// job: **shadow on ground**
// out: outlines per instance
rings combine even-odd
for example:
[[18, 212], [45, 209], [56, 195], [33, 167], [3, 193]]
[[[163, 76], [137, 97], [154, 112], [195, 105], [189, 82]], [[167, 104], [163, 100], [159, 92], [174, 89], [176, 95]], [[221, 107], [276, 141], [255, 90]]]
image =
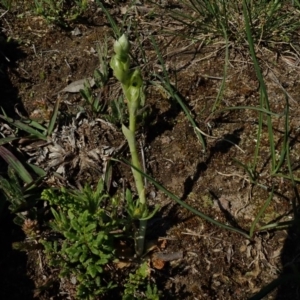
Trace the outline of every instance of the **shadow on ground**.
[[20, 228], [13, 224], [12, 217], [6, 209], [1, 215], [0, 226], [0, 279], [1, 284], [0, 295], [0, 299], [13, 300], [18, 300], [20, 299], [29, 300], [33, 299], [34, 284], [27, 276], [27, 255], [23, 252], [17, 251], [12, 249], [12, 243], [18, 240], [24, 239], [20, 232]]
[[249, 300], [256, 300], [263, 299], [274, 290], [277, 289], [277, 291], [273, 299], [278, 300], [300, 300], [300, 220], [299, 215], [293, 225], [288, 232], [283, 249], [281, 255], [282, 267], [282, 271], [277, 278], [267, 285], [258, 293], [250, 298]]
[[300, 221], [299, 216], [294, 226], [289, 230], [287, 239], [286, 239], [285, 243], [281, 257], [283, 269], [283, 271], [279, 278], [281, 283], [275, 300], [294, 299], [300, 299]]
[[9, 116], [12, 116], [16, 114], [16, 109], [23, 113], [24, 113], [24, 108], [18, 95], [18, 89], [15, 87], [13, 87], [9, 78], [8, 73], [14, 76], [18, 77], [19, 75], [16, 69], [16, 61], [21, 58], [25, 57], [25, 55], [18, 46], [17, 42], [13, 41], [7, 42], [7, 37], [0, 33], [0, 96], [0, 105]]
[[[0, 299], [13, 300], [18, 300], [20, 299], [29, 300], [33, 299], [34, 284], [27, 276], [27, 255], [23, 252], [12, 250], [12, 243], [18, 241], [25, 239], [19, 226], [13, 225], [12, 216], [9, 211], [3, 195], [0, 190], [0, 276], [1, 287], [0, 290]], [[9, 78], [8, 73], [12, 73], [14, 76], [18, 76], [15, 63], [19, 59], [24, 57], [24, 53], [18, 48], [18, 44], [11, 41], [7, 43], [7, 37], [0, 33], [0, 105], [8, 116], [16, 117], [16, 109], [24, 114], [24, 109], [18, 96], [18, 89], [13, 86]], [[0, 175], [5, 176], [6, 165], [2, 159], [0, 159]]]

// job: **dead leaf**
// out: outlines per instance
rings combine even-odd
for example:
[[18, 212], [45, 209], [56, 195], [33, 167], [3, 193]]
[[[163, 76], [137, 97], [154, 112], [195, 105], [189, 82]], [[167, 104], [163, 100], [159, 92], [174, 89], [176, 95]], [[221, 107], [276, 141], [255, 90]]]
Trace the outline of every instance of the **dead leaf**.
[[182, 251], [178, 251], [178, 252], [167, 253], [159, 252], [154, 253], [153, 257], [154, 257], [160, 260], [165, 261], [171, 261], [181, 259], [183, 258], [183, 253]]
[[84, 86], [85, 82], [88, 82], [91, 88], [92, 87], [95, 85], [95, 80], [92, 78], [88, 78], [86, 79], [81, 79], [74, 82], [73, 82], [66, 87], [60, 92], [64, 92], [77, 93], [82, 89], [84, 89]]
[[159, 246], [160, 250], [164, 250], [166, 248], [167, 244], [167, 240], [165, 239], [159, 239], [158, 244], [158, 248]]
[[121, 6], [120, 11], [122, 15], [125, 15], [126, 14], [128, 10], [128, 6], [127, 5], [125, 6]]
[[153, 255], [151, 260], [153, 268], [160, 270], [164, 267], [165, 263], [164, 261], [158, 258], [154, 255]]
[[122, 269], [126, 267], [129, 267], [131, 264], [131, 262], [120, 261], [115, 264], [115, 265], [117, 269]]

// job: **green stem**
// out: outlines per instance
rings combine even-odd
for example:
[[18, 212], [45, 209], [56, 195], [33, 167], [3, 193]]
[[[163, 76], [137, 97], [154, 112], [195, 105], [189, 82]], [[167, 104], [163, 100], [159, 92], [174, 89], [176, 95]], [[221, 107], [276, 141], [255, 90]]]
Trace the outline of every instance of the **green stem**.
[[[129, 147], [131, 155], [132, 163], [133, 166], [140, 170], [141, 170], [141, 166], [139, 160], [137, 152], [136, 141], [134, 133], [130, 130], [124, 125], [122, 125], [122, 129], [123, 133], [127, 140]], [[139, 202], [143, 205], [147, 204], [146, 203], [146, 199], [145, 194], [144, 184], [142, 175], [134, 169], [132, 169], [136, 185], [137, 190], [139, 197]]]
[[135, 239], [135, 243], [136, 253], [138, 257], [141, 257], [143, 255], [144, 251], [145, 238], [147, 225], [147, 220], [140, 220], [139, 227], [138, 231], [136, 232]]
[[131, 212], [130, 213], [135, 219], [139, 219], [139, 230], [137, 230], [135, 238], [136, 253], [139, 257], [143, 254], [144, 248], [144, 244], [147, 222], [145, 219], [148, 211], [147, 207], [143, 177], [139, 171], [141, 170], [141, 165], [139, 160], [135, 137], [136, 127], [136, 120], [137, 112], [141, 104], [141, 90], [143, 82], [140, 70], [141, 69], [129, 70], [130, 62], [130, 58], [129, 54], [130, 44], [126, 36], [124, 34], [114, 43], [114, 52], [116, 53], [112, 58], [110, 64], [114, 72], [115, 77], [121, 82], [123, 91], [128, 103], [129, 119], [129, 129], [123, 123], [122, 130], [124, 135], [127, 140], [130, 150], [132, 162], [132, 171], [134, 178], [138, 195], [138, 201], [134, 207], [130, 207]]
[[130, 150], [130, 151], [135, 149], [135, 153], [136, 151], [136, 141], [135, 137], [136, 125], [136, 117], [135, 113], [131, 108], [131, 111], [129, 111], [129, 129], [132, 134], [133, 132], [133, 137], [131, 141], [131, 143], [128, 142], [130, 147], [130, 144], [132, 145], [132, 149], [130, 148]]
[[[123, 133], [127, 140], [129, 147], [132, 161], [132, 165], [139, 170], [141, 170], [141, 167], [138, 155], [136, 144], [135, 132], [136, 122], [136, 116], [132, 112], [129, 107], [130, 114], [129, 119], [129, 129], [124, 125], [122, 125], [122, 129]], [[139, 229], [136, 233], [135, 241], [136, 245], [136, 253], [139, 257], [143, 254], [144, 248], [144, 243], [147, 224], [147, 220], [140, 220]], [[143, 177], [139, 172], [132, 168], [132, 172], [134, 177], [139, 199], [142, 209], [144, 209], [146, 202], [145, 190], [144, 186]]]

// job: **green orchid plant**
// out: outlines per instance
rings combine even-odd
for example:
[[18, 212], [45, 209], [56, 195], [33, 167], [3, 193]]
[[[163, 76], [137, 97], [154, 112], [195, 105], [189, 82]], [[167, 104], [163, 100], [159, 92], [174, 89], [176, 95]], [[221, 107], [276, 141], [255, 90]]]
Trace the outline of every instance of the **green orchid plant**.
[[132, 170], [138, 195], [138, 200], [134, 201], [131, 192], [127, 191], [126, 195], [127, 205], [127, 210], [131, 218], [139, 221], [139, 228], [135, 236], [136, 253], [139, 257], [144, 253], [144, 245], [147, 222], [155, 214], [159, 207], [155, 207], [154, 211], [150, 212], [147, 205], [145, 189], [142, 173], [137, 170], [142, 170], [137, 150], [135, 133], [136, 133], [137, 120], [138, 112], [144, 105], [145, 96], [143, 90], [143, 81], [140, 68], [130, 69], [130, 44], [125, 34], [123, 34], [114, 44], [114, 50], [115, 54], [112, 58], [110, 64], [115, 76], [121, 84], [128, 107], [129, 117], [129, 128], [122, 123], [122, 131], [128, 143], [131, 155]]

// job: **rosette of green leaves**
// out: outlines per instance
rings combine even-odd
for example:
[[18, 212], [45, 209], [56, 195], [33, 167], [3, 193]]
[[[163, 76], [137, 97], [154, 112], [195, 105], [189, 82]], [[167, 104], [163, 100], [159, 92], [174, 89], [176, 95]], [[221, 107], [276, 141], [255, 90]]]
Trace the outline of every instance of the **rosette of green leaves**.
[[59, 234], [60, 238], [53, 238], [43, 242], [46, 254], [49, 260], [50, 264], [60, 269], [60, 276], [71, 278], [76, 281], [77, 287], [77, 295], [79, 299], [95, 299], [96, 296], [102, 295], [111, 289], [115, 287], [114, 280], [111, 275], [106, 266], [116, 260], [114, 243], [117, 236], [110, 233], [115, 232], [124, 224], [117, 217], [117, 211], [119, 204], [116, 198], [112, 199], [104, 193], [102, 180], [101, 179], [95, 191], [92, 190], [90, 186], [86, 185], [83, 190], [77, 191], [71, 191], [64, 188], [59, 191], [48, 189], [44, 190], [42, 194], [42, 199], [47, 201], [57, 209], [51, 208], [54, 219], [51, 223], [52, 229]]
[[122, 300], [142, 299], [153, 300], [160, 300], [159, 293], [156, 285], [150, 282], [149, 277], [149, 267], [145, 261], [139, 267], [134, 273], [129, 274], [129, 279], [124, 285], [125, 288], [124, 293]]
[[142, 204], [138, 201], [134, 201], [133, 196], [130, 190], [128, 189], [127, 188], [125, 197], [127, 206], [126, 205], [126, 209], [132, 220], [137, 220], [146, 221], [152, 218], [158, 210], [160, 206], [156, 206], [154, 210], [150, 211], [147, 206], [148, 205]]

